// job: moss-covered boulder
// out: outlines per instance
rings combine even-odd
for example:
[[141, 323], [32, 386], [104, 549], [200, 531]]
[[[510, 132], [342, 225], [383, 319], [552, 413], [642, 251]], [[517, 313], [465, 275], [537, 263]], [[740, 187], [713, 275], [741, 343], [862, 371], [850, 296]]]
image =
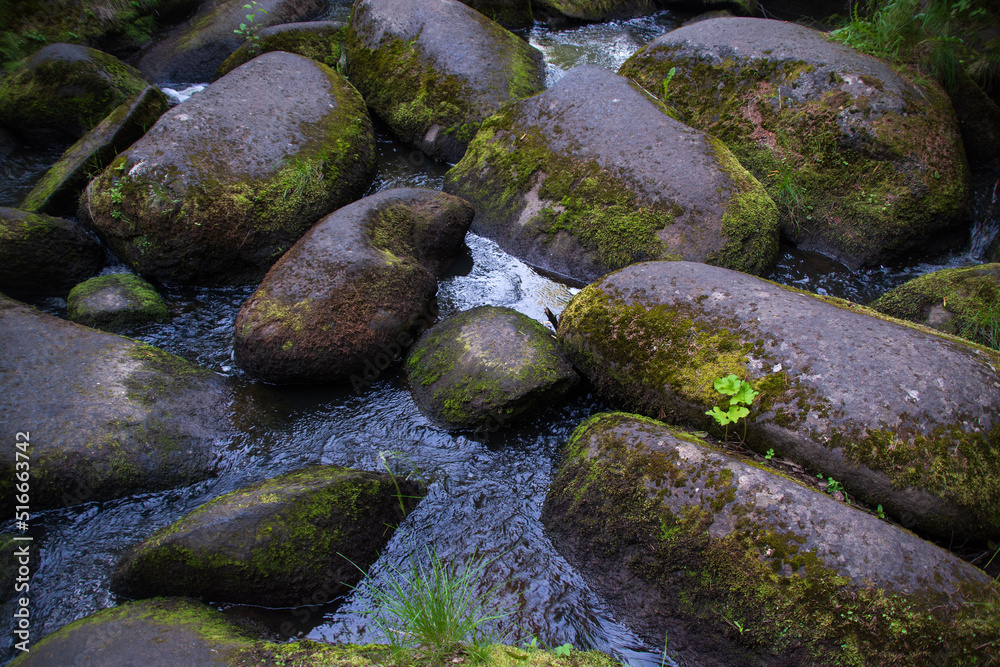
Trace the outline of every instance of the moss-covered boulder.
[[[12, 664], [18, 667], [50, 667], [54, 665], [142, 665], [146, 667], [235, 667], [287, 667], [291, 665], [325, 667], [382, 667], [386, 665], [421, 664], [419, 656], [401, 656], [388, 646], [374, 645], [326, 644], [309, 640], [279, 643], [258, 639], [259, 633], [244, 623], [238, 627], [234, 618], [204, 604], [181, 598], [160, 598], [130, 603], [103, 610], [74, 622], [30, 645], [30, 652], [21, 654]], [[526, 650], [498, 645], [484, 648], [487, 654], [485, 664], [495, 667], [615, 667], [619, 664], [602, 653], [574, 651], [568, 656], [558, 656], [542, 650]]]
[[[223, 378], [152, 346], [62, 320], [0, 295], [0, 377], [4, 377], [4, 391], [0, 393], [0, 422], [30, 434], [31, 484], [31, 507], [33, 511], [109, 499], [189, 484], [213, 475], [222, 443], [232, 428], [228, 406], [233, 396]], [[12, 445], [3, 456], [0, 466], [0, 496], [12, 507], [14, 496], [15, 453]]]
[[465, 4], [475, 9], [508, 30], [513, 30], [529, 28], [533, 25], [534, 21], [531, 5], [531, 0], [460, 0]]
[[119, 273], [92, 278], [78, 285], [69, 292], [67, 303], [68, 316], [70, 320], [87, 326], [109, 331], [126, 331], [137, 326], [152, 322], [164, 322], [169, 320], [168, 307], [152, 285], [133, 274]]
[[688, 25], [658, 38], [632, 56], [619, 71], [662, 99], [683, 122], [720, 138], [763, 184], [782, 210], [782, 232], [801, 247], [838, 257], [852, 267], [879, 264], [917, 250], [963, 242], [969, 196], [968, 168], [955, 115], [946, 94], [935, 84], [919, 85], [884, 62], [829, 40], [825, 34], [792, 23], [752, 18], [719, 18]]
[[347, 36], [348, 73], [371, 109], [403, 141], [442, 161], [457, 162], [482, 121], [506, 104], [541, 91], [545, 84], [541, 53], [482, 14], [457, 0], [439, 0], [433, 3], [397, 2], [390, 0], [359, 0], [354, 6]]
[[95, 127], [69, 148], [50, 170], [42, 177], [21, 204], [21, 209], [58, 216], [76, 212], [79, 195], [93, 177], [97, 176], [119, 153], [123, 152], [142, 136], [169, 107], [166, 97], [158, 88], [150, 86], [118, 107]]
[[315, 61], [285, 52], [270, 52], [252, 60], [162, 116], [143, 138], [115, 159], [85, 190], [80, 207], [81, 217], [89, 218], [120, 257], [139, 273], [167, 282], [234, 282], [257, 279], [323, 215], [361, 196], [374, 174], [374, 142], [371, 123], [359, 94], [340, 74]]
[[651, 14], [659, 10], [659, 3], [652, 0], [531, 0], [538, 13], [551, 17], [590, 21], [602, 21], [629, 18]]
[[437, 279], [464, 244], [464, 238], [473, 217], [473, 208], [462, 199], [431, 190], [403, 188], [380, 192], [345, 207], [324, 218], [275, 264], [254, 294], [243, 305], [235, 321], [234, 349], [236, 361], [252, 377], [276, 383], [301, 383], [351, 380], [357, 389], [371, 380], [413, 342], [411, 331], [428, 326], [427, 307], [437, 288]]
[[452, 316], [426, 332], [415, 345], [405, 364], [410, 388], [418, 407], [433, 420], [453, 430], [506, 426], [522, 416], [557, 400], [577, 382], [578, 376], [560, 352], [550, 331], [537, 321], [510, 308], [483, 306]]
[[1000, 353], [898, 321], [844, 301], [824, 298], [717, 267], [683, 262], [650, 262], [623, 269], [582, 290], [563, 311], [559, 327], [560, 344], [570, 361], [618, 407], [724, 435], [724, 430], [705, 412], [730, 401], [714, 389], [714, 379], [734, 374], [760, 392], [746, 421], [746, 444], [763, 454], [769, 449], [842, 482], [849, 493], [874, 507], [878, 504], [904, 524], [944, 535], [989, 537], [1000, 533]]
[[778, 209], [759, 184], [718, 140], [673, 120], [655, 100], [623, 78], [598, 66], [580, 66], [570, 71], [548, 91], [512, 105], [486, 121], [463, 159], [446, 174], [445, 190], [468, 199], [477, 209], [473, 230], [494, 239], [510, 253], [544, 269], [586, 282], [617, 268], [648, 259], [678, 259], [714, 263], [750, 273], [767, 273], [778, 257]]
[[947, 269], [923, 275], [904, 284], [883, 295], [871, 304], [871, 308], [891, 316], [916, 322], [950, 334], [958, 335], [988, 347], [1000, 350], [1000, 264], [995, 263], [965, 268]]
[[346, 31], [345, 23], [330, 21], [313, 21], [269, 26], [258, 31], [256, 40], [247, 40], [220, 65], [215, 73], [214, 78], [220, 78], [239, 66], [266, 52], [281, 51], [292, 53], [318, 61], [336, 70], [341, 62], [342, 51], [341, 47]]
[[79, 138], [132, 96], [141, 92], [148, 84], [139, 72], [110, 55], [84, 46], [60, 43], [46, 46], [27, 59], [0, 84], [0, 123], [31, 140], [59, 137]]
[[321, 598], [324, 603], [348, 592], [377, 558], [395, 528], [415, 506], [424, 492], [417, 483], [380, 473], [358, 471], [332, 466], [315, 466], [254, 484], [214, 499], [134, 547], [118, 562], [110, 586], [119, 595], [132, 598], [178, 595], [220, 601], [278, 607], [311, 605]]
[[736, 665], [928, 665], [987, 664], [1000, 637], [1000, 588], [984, 573], [950, 553], [894, 525], [759, 466], [727, 456], [693, 436], [649, 419], [613, 412], [589, 418], [572, 434], [542, 515], [552, 541], [610, 603], [617, 616], [652, 643], [669, 635], [669, 646], [684, 663], [710, 667]]
[[66, 219], [9, 208], [0, 207], [0, 290], [16, 295], [65, 295], [73, 286], [97, 273], [104, 262], [104, 251], [96, 239], [77, 223]]
[[[322, 0], [260, 0], [250, 9], [244, 7], [246, 0], [206, 0], [192, 17], [171, 31], [162, 39], [144, 50], [137, 59], [136, 67], [154, 83], [179, 82], [193, 83], [209, 81], [220, 64], [242, 45], [255, 29], [309, 19], [324, 9], [327, 3]], [[242, 25], [248, 26], [249, 34], [241, 34], [234, 32]], [[251, 25], [248, 21], [247, 14], [255, 16]]]

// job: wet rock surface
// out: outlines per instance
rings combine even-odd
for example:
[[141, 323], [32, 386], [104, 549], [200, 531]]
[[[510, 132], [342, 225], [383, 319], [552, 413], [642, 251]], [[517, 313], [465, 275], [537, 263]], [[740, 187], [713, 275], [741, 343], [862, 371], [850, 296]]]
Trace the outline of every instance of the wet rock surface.
[[90, 184], [81, 198], [81, 217], [90, 219], [112, 248], [139, 274], [167, 282], [235, 283], [259, 278], [301, 235], [327, 213], [361, 196], [374, 174], [374, 141], [370, 122], [359, 94], [343, 77], [326, 66], [297, 55], [274, 51], [254, 59], [162, 116], [152, 129]]
[[169, 312], [166, 304], [152, 285], [134, 275], [122, 273], [96, 277], [78, 285], [70, 291], [67, 301], [68, 318], [79, 324], [108, 331], [125, 331], [148, 322], [163, 322], [169, 320]]
[[652, 259], [683, 259], [719, 264], [756, 274], [768, 271], [777, 257], [778, 239], [777, 210], [760, 185], [717, 140], [670, 118], [658, 103], [625, 79], [597, 66], [580, 66], [570, 71], [548, 91], [511, 106], [485, 122], [465, 157], [446, 175], [445, 190], [468, 199], [478, 209], [473, 230], [494, 239], [509, 252], [542, 269], [585, 282], [632, 263]]
[[279, 260], [241, 309], [235, 324], [234, 348], [236, 361], [250, 376], [276, 383], [352, 382], [357, 389], [368, 385], [413, 342], [413, 334], [431, 323], [430, 301], [437, 289], [437, 279], [462, 246], [474, 210], [462, 199], [427, 189], [403, 188], [380, 192], [341, 209], [324, 218]]
[[886, 63], [828, 39], [826, 34], [790, 23], [752, 18], [718, 18], [689, 25], [659, 37], [632, 56], [619, 71], [662, 99], [683, 122], [720, 138], [760, 181], [784, 211], [781, 231], [801, 248], [834, 256], [852, 267], [875, 265], [923, 249], [939, 249], [962, 242], [969, 198], [968, 169], [958, 125], [949, 100], [937, 84], [919, 86]]
[[451, 429], [499, 428], [558, 399], [576, 383], [578, 377], [559, 351], [551, 332], [538, 322], [511, 309], [485, 306], [461, 313], [440, 323], [425, 333], [415, 345], [405, 364], [411, 391], [422, 412]]
[[[910, 664], [946, 664], [956, 659], [989, 660], [988, 638], [997, 636], [1000, 590], [983, 572], [943, 550], [894, 525], [765, 469], [727, 456], [696, 437], [652, 420], [620, 412], [591, 417], [573, 433], [546, 501], [543, 517], [556, 545], [609, 600], [615, 610], [652, 643], [666, 634], [684, 664], [733, 665], [837, 664], [848, 655], [878, 665], [890, 654]], [[994, 627], [983, 636], [981, 627]]]
[[348, 74], [371, 108], [401, 140], [437, 159], [454, 163], [461, 158], [481, 122], [506, 104], [541, 91], [544, 85], [541, 53], [478, 12], [457, 0], [438, 0], [432, 3], [400, 3], [389, 0], [364, 0], [355, 4], [346, 44], [348, 55]]

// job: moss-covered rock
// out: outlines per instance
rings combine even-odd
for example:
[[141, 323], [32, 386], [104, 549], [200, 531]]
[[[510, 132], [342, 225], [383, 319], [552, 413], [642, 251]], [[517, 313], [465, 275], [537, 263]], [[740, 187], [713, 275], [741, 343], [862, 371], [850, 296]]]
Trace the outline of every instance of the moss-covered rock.
[[239, 66], [266, 52], [281, 51], [292, 53], [315, 60], [335, 69], [340, 65], [342, 52], [341, 46], [346, 33], [346, 27], [343, 23], [331, 21], [313, 21], [269, 26], [258, 31], [256, 40], [247, 40], [220, 65], [215, 73], [214, 78], [220, 78]]
[[746, 444], [763, 454], [769, 449], [840, 481], [852, 496], [884, 510], [905, 524], [943, 535], [990, 537], [1000, 533], [1000, 353], [888, 317], [848, 302], [820, 297], [721, 268], [684, 262], [652, 262], [625, 268], [582, 290], [563, 311], [558, 332], [564, 352], [577, 368], [620, 408], [693, 426], [724, 436], [724, 430], [704, 413], [725, 399], [713, 387], [714, 380], [734, 373], [760, 391], [746, 423]]
[[149, 86], [138, 71], [106, 53], [83, 46], [61, 43], [46, 46], [27, 59], [0, 84], [0, 122], [23, 137], [33, 140], [43, 140], [55, 137], [78, 139], [96, 125], [117, 107]]
[[869, 307], [891, 316], [923, 324], [946, 333], [957, 335], [994, 349], [1000, 349], [1000, 264], [995, 263], [965, 268], [947, 269], [923, 275], [904, 284], [879, 297]]
[[692, 435], [636, 415], [613, 413], [591, 417], [572, 434], [542, 515], [556, 546], [609, 601], [618, 616], [652, 643], [666, 635], [683, 663], [710, 667], [736, 665], [990, 665], [1000, 636], [1000, 588], [983, 572], [909, 532], [766, 469], [726, 456]]
[[631, 263], [652, 259], [681, 259], [709, 262], [751, 273], [767, 273], [777, 259], [779, 234], [776, 207], [760, 185], [718, 140], [673, 120], [654, 99], [622, 77], [597, 66], [579, 66], [544, 93], [511, 105], [485, 122], [463, 159], [446, 174], [445, 189], [469, 200], [477, 209], [473, 230], [494, 239], [510, 253], [544, 269], [586, 282]]
[[[309, 19], [327, 6], [323, 0], [260, 0], [250, 9], [245, 8], [246, 0], [205, 0], [194, 15], [159, 41], [143, 50], [135, 65], [154, 83], [179, 82], [193, 83], [209, 81], [218, 67], [252, 35], [253, 31], [264, 27]], [[239, 34], [234, 31], [242, 25], [248, 26], [249, 34]], [[255, 16], [251, 25], [248, 21], [247, 14]]]
[[527, 413], [556, 401], [577, 382], [578, 376], [559, 351], [552, 335], [542, 324], [512, 309], [483, 306], [452, 316], [426, 332], [415, 345], [405, 365], [412, 393], [419, 408], [433, 420], [453, 429], [467, 429], [506, 426]]
[[109, 331], [126, 331], [136, 326], [152, 322], [164, 322], [170, 320], [166, 304], [151, 284], [132, 274], [120, 273], [96, 277], [79, 284], [70, 291], [67, 301], [68, 316], [70, 320], [87, 326]]
[[[31, 645], [29, 653], [22, 654], [11, 664], [20, 667], [87, 664], [106, 665], [124, 665], [141, 664], [145, 667], [288, 667], [408, 667], [417, 663], [407, 655], [399, 655], [383, 645], [331, 645], [308, 640], [280, 644], [256, 638], [257, 632], [235, 625], [233, 618], [206, 605], [182, 598], [161, 598], [131, 603], [100, 611], [74, 622]], [[498, 645], [487, 649], [486, 667], [613, 667], [618, 664], [601, 653], [576, 651], [563, 658], [539, 649], [529, 651]]]
[[763, 184], [782, 211], [782, 232], [801, 247], [833, 255], [852, 266], [879, 264], [913, 251], [963, 242], [969, 196], [969, 172], [954, 112], [946, 95], [936, 84], [918, 85], [886, 63], [829, 40], [823, 33], [790, 23], [763, 19], [722, 18], [694, 23], [661, 36], [632, 56], [619, 71], [662, 99], [683, 122], [718, 137]]
[[0, 208], [0, 289], [14, 295], [41, 295], [52, 294], [65, 295], [73, 286], [97, 273], [104, 262], [104, 251], [96, 239], [77, 223], [66, 219], [9, 208]]
[[90, 220], [116, 252], [137, 272], [168, 282], [235, 282], [258, 279], [320, 216], [361, 196], [374, 174], [374, 141], [371, 123], [359, 94], [343, 77], [323, 64], [290, 53], [270, 52], [252, 60], [162, 116], [143, 138], [115, 159], [87, 188], [81, 198], [80, 215]]
[[211, 600], [276, 607], [303, 606], [345, 595], [377, 558], [395, 528], [415, 506], [424, 493], [419, 484], [380, 473], [358, 471], [334, 466], [315, 466], [266, 480], [221, 496], [157, 532], [128, 552], [117, 565], [111, 583], [112, 590], [125, 597], [186, 596]]
[[530, 28], [534, 22], [531, 5], [531, 0], [460, 0], [465, 4], [475, 9], [508, 30]]
[[454, 163], [461, 158], [482, 121], [508, 103], [535, 94], [545, 86], [541, 52], [458, 0], [439, 0], [433, 3], [401, 3], [390, 0], [361, 0], [354, 5], [347, 36], [348, 74], [371, 108], [401, 140], [438, 159]]
[[320, 221], [273, 267], [241, 309], [235, 321], [234, 349], [236, 361], [252, 377], [276, 383], [351, 381], [357, 389], [368, 384], [413, 342], [411, 332], [430, 326], [428, 306], [437, 289], [437, 279], [461, 248], [473, 215], [473, 208], [462, 199], [431, 190], [404, 188], [380, 192], [342, 208]]
[[[0, 422], [30, 434], [31, 507], [34, 511], [120, 497], [189, 484], [213, 475], [224, 440], [233, 428], [228, 406], [234, 396], [223, 378], [151, 346], [62, 320], [0, 295], [0, 374], [4, 379], [4, 390], [0, 395]], [[14, 497], [15, 463], [14, 447], [9, 447], [0, 464], [0, 497], [12, 508]]]
[[56, 163], [38, 182], [21, 204], [21, 209], [52, 215], [65, 215], [76, 211], [79, 195], [93, 177], [97, 176], [119, 153], [123, 152], [142, 136], [169, 107], [166, 97], [158, 88], [150, 86], [118, 107], [102, 121], [68, 149]]

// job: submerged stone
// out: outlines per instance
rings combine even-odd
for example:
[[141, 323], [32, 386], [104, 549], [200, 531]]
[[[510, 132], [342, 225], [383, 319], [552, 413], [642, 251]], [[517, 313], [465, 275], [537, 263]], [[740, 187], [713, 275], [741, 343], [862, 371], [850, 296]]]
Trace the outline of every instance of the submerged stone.
[[880, 504], [903, 524], [941, 535], [988, 538], [1000, 533], [1000, 353], [897, 321], [846, 301], [824, 298], [721, 268], [685, 262], [648, 262], [614, 272], [580, 292], [562, 313], [558, 337], [569, 360], [617, 407], [724, 435], [724, 429], [704, 413], [729, 401], [712, 387], [715, 379], [734, 374], [760, 391], [745, 422], [747, 445], [762, 454], [770, 450], [841, 482], [849, 493], [872, 506]]
[[234, 351], [237, 362], [252, 377], [274, 383], [312, 383], [350, 380], [357, 390], [368, 385], [413, 342], [412, 332], [429, 326], [437, 311], [430, 312], [438, 278], [461, 248], [474, 212], [469, 204], [458, 198], [428, 189], [402, 188], [383, 191], [341, 208], [319, 222], [277, 262], [239, 312], [235, 322]]
[[159, 89], [149, 86], [114, 110], [102, 121], [68, 149], [56, 163], [38, 182], [20, 205], [24, 210], [55, 215], [65, 215], [76, 211], [79, 196], [91, 179], [99, 174], [119, 153], [123, 152], [142, 136], [169, 107], [166, 97]]
[[508, 103], [535, 94], [545, 87], [541, 53], [485, 16], [457, 0], [437, 0], [433, 3], [397, 2], [390, 0], [361, 0], [355, 4], [345, 46], [348, 53], [348, 74], [371, 108], [400, 139], [437, 159], [452, 162], [459, 160], [482, 121]]
[[141, 92], [148, 84], [139, 72], [106, 53], [80, 45], [59, 43], [45, 46], [25, 61], [0, 84], [0, 123], [32, 140], [60, 136], [78, 139], [129, 98]]
[[588, 418], [571, 436], [542, 513], [547, 531], [561, 552], [609, 602], [616, 615], [652, 644], [669, 635], [669, 646], [685, 664], [713, 667], [737, 665], [888, 665], [989, 664], [1000, 635], [1000, 587], [984, 573], [950, 553], [890, 523], [759, 466], [723, 454], [695, 436], [636, 415], [613, 413]]
[[994, 263], [971, 267], [940, 270], [913, 279], [881, 296], [869, 306], [873, 309], [891, 316], [912, 321], [951, 334], [957, 335], [990, 348], [1000, 349], [1000, 264]]
[[[0, 377], [5, 377], [4, 392], [0, 393], [0, 421], [31, 435], [31, 508], [37, 511], [187, 485], [213, 475], [222, 442], [233, 430], [228, 407], [233, 392], [221, 377], [152, 346], [62, 320], [0, 295]], [[12, 446], [2, 460], [0, 494], [13, 504], [15, 458]]]
[[652, 259], [684, 259], [721, 265], [751, 273], [767, 273], [778, 257], [778, 211], [761, 186], [718, 140], [672, 119], [655, 100], [626, 79], [597, 66], [575, 67], [548, 91], [509, 106], [485, 122], [462, 160], [446, 174], [445, 190], [468, 199], [477, 209], [473, 230], [494, 239], [508, 252], [538, 267], [585, 282], [632, 263]]
[[98, 241], [79, 224], [70, 220], [16, 209], [0, 207], [0, 289], [13, 295], [65, 295], [74, 285], [93, 276], [104, 263], [104, 251]]
[[80, 324], [108, 331], [126, 331], [131, 328], [151, 322], [164, 322], [170, 320], [166, 304], [151, 284], [132, 274], [120, 273], [96, 277], [78, 285], [70, 291], [67, 301], [68, 319]]
[[362, 99], [345, 78], [318, 62], [288, 53], [270, 52], [250, 61], [163, 115], [146, 135], [121, 155], [87, 187], [81, 199], [81, 216], [91, 220], [113, 249], [138, 273], [165, 282], [238, 282], [257, 279], [322, 216], [362, 195], [375, 170], [373, 130]]
[[577, 382], [578, 376], [559, 351], [552, 335], [542, 324], [512, 309], [484, 306], [452, 316], [426, 332], [415, 345], [405, 364], [411, 391], [419, 408], [433, 420], [453, 429], [496, 428], [508, 425], [522, 416], [557, 400]]
[[875, 265], [920, 250], [964, 242], [969, 200], [969, 172], [955, 115], [947, 96], [935, 83], [918, 84], [886, 63], [828, 39], [826, 34], [792, 23], [754, 18], [718, 18], [688, 25], [657, 38], [627, 60], [619, 71], [658, 97], [685, 123], [718, 137], [761, 182], [782, 211], [782, 233], [803, 248], [833, 255], [853, 267]]
[[[141, 53], [135, 66], [155, 83], [182, 82], [192, 83], [209, 81], [220, 64], [250, 38], [255, 29], [307, 19], [321, 11], [327, 4], [322, 0], [260, 0], [248, 9], [246, 0], [205, 0], [192, 17]], [[242, 24], [249, 27], [242, 33], [236, 33]], [[248, 21], [247, 14], [253, 14], [252, 22]]]
[[292, 53], [315, 60], [335, 69], [340, 65], [342, 52], [341, 46], [347, 29], [344, 23], [331, 21], [313, 21], [307, 22], [272, 25], [258, 31], [256, 40], [247, 40], [221, 64], [215, 73], [214, 78], [220, 78], [241, 65], [266, 52], [281, 51]]
[[112, 591], [129, 598], [180, 595], [210, 600], [278, 607], [315, 605], [328, 602], [348, 592], [376, 560], [397, 526], [414, 507], [425, 492], [419, 484], [382, 473], [366, 472], [333, 466], [314, 466], [257, 483], [214, 499], [131, 549], [117, 565], [111, 583]]

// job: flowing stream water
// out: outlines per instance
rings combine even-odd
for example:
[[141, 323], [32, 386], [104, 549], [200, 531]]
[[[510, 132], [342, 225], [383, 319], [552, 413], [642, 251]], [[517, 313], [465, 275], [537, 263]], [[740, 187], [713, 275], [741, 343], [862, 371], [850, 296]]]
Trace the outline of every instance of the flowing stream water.
[[[663, 646], [648, 646], [619, 622], [575, 570], [554, 550], [539, 520], [542, 504], [563, 444], [573, 429], [588, 416], [607, 407], [583, 388], [561, 404], [524, 421], [479, 437], [451, 434], [434, 427], [417, 411], [398, 368], [386, 372], [363, 396], [341, 387], [293, 388], [249, 387], [262, 419], [240, 434], [217, 477], [194, 486], [47, 512], [33, 519], [42, 559], [33, 580], [33, 637], [39, 637], [117, 601], [107, 586], [114, 565], [127, 548], [213, 498], [253, 482], [319, 462], [370, 470], [392, 469], [399, 475], [416, 475], [427, 482], [428, 495], [396, 530], [379, 560], [353, 594], [342, 600], [316, 600], [297, 610], [268, 610], [245, 606], [217, 605], [228, 613], [255, 618], [284, 636], [303, 636], [326, 641], [377, 641], [364, 614], [373, 588], [415, 559], [426, 562], [431, 548], [445, 561], [487, 558], [485, 585], [497, 584], [496, 608], [512, 610], [496, 629], [517, 643], [536, 636], [542, 645], [602, 649], [633, 665], [660, 665]], [[550, 280], [501, 250], [494, 242], [469, 233], [464, 250], [440, 284], [437, 301], [443, 317], [480, 305], [509, 306], [545, 323], [544, 308], [559, 313], [578, 289]], [[237, 311], [255, 286], [223, 288], [165, 288], [162, 292], [171, 309], [171, 322], [142, 328], [135, 336], [244, 384], [232, 357], [232, 329]], [[648, 18], [553, 30], [539, 23], [525, 36], [545, 54], [550, 85], [575, 64], [590, 63], [616, 69], [636, 48], [680, 24], [677, 15], [665, 11]], [[912, 277], [931, 270], [976, 263], [967, 251], [928, 261], [915, 260], [904, 266], [853, 272], [831, 260], [787, 248], [772, 279], [808, 290], [865, 302]], [[370, 192], [401, 186], [440, 188], [447, 168], [396, 142], [378, 123], [379, 173]], [[0, 172], [0, 205], [15, 206], [60, 151], [24, 151], [5, 161]], [[977, 217], [987, 211], [993, 183], [986, 177], [977, 189]], [[350, 4], [337, 1], [323, 18], [345, 21]], [[65, 317], [65, 300], [47, 299], [35, 305]], [[988, 234], [995, 223], [979, 220], [980, 234]], [[125, 270], [120, 264], [105, 272]]]

